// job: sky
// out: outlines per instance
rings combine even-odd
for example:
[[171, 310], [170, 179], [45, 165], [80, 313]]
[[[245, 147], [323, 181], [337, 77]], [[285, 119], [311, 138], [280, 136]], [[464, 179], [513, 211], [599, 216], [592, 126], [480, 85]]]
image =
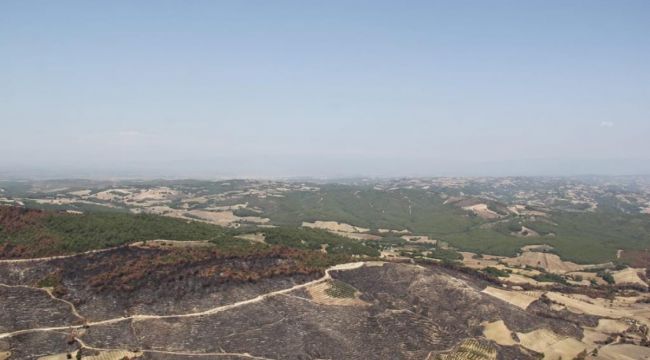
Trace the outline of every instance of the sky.
[[451, 1], [64, 1], [0, 1], [0, 174], [38, 173], [59, 176], [203, 177], [513, 175], [631, 174], [650, 173], [650, 1]]

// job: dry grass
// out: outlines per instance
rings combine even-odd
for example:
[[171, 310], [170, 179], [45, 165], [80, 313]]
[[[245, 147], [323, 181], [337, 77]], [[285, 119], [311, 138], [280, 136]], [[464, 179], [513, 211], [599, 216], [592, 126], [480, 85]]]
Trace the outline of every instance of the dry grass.
[[359, 227], [345, 223], [341, 223], [333, 221], [316, 221], [312, 223], [308, 222], [303, 222], [301, 226], [305, 227], [322, 229], [336, 232], [353, 233], [362, 233], [370, 231], [370, 229]]
[[560, 336], [547, 329], [538, 329], [527, 333], [517, 333], [522, 346], [531, 350], [544, 354], [544, 359], [548, 360], [573, 359], [587, 348], [585, 344], [573, 338]]
[[577, 271], [575, 272], [570, 272], [565, 274], [565, 275], [570, 276], [578, 276], [580, 277], [584, 280], [593, 281], [600, 285], [605, 285], [608, 283], [596, 274], [598, 273], [590, 272], [583, 272]]
[[100, 200], [109, 201], [113, 201], [122, 199], [127, 196], [132, 195], [131, 190], [127, 189], [121, 189], [115, 188], [117, 189], [110, 189], [103, 191], [97, 193], [91, 196]]
[[619, 320], [605, 319], [600, 319], [598, 325], [595, 330], [605, 333], [611, 334], [623, 332], [628, 329], [630, 325], [624, 322]]
[[533, 302], [537, 300], [541, 296], [541, 292], [537, 292], [531, 291], [527, 292], [513, 291], [504, 290], [488, 286], [482, 292], [497, 298], [503, 301], [507, 302], [524, 310]]
[[236, 227], [241, 222], [246, 222], [262, 224], [268, 223], [271, 219], [258, 217], [241, 217], [237, 216], [231, 211], [218, 211], [196, 210], [192, 210], [184, 212], [185, 218], [190, 218], [197, 219], [214, 224], [226, 227]]
[[483, 203], [463, 207], [464, 210], [470, 211], [474, 212], [477, 216], [487, 220], [492, 220], [501, 218], [501, 215], [493, 211], [488, 208], [487, 204]]
[[519, 256], [513, 258], [509, 258], [502, 260], [507, 264], [513, 266], [525, 266], [540, 267], [549, 272], [560, 274], [582, 270], [585, 267], [571, 262], [563, 261], [558, 255], [547, 253], [526, 251]]
[[646, 270], [644, 269], [627, 268], [613, 273], [612, 274], [616, 285], [628, 284], [639, 285], [645, 287], [649, 286], [639, 277], [639, 272], [643, 272]]
[[522, 205], [511, 205], [513, 206], [508, 206], [508, 210], [513, 213], [517, 215], [528, 216], [534, 216], [547, 217], [548, 215], [547, 213], [540, 211], [534, 210], [530, 210], [526, 209], [526, 206]]
[[151, 189], [143, 190], [129, 196], [129, 200], [135, 201], [154, 200], [164, 200], [178, 195], [178, 192], [167, 187], [160, 187]]
[[618, 303], [604, 299], [598, 298], [590, 298], [584, 295], [574, 294], [565, 294], [554, 292], [548, 292], [545, 294], [550, 300], [563, 305], [570, 311], [575, 313], [586, 314], [604, 317], [617, 318], [629, 317], [634, 316], [632, 312], [624, 307], [623, 304]]
[[463, 257], [463, 265], [474, 269], [482, 269], [488, 267], [492, 267], [499, 268], [503, 266], [498, 263], [498, 260], [489, 258], [485, 256], [482, 258], [474, 258], [475, 253], [467, 252], [459, 252]]
[[405, 229], [403, 230], [386, 229], [380, 228], [378, 229], [377, 229], [379, 233], [386, 234], [390, 233], [401, 234], [408, 234], [409, 232], [409, 231]]
[[650, 348], [636, 345], [628, 344], [614, 344], [612, 345], [608, 345], [601, 348], [598, 353], [598, 357], [593, 358], [599, 360], [635, 360], [650, 359]]
[[328, 231], [334, 234], [352, 239], [359, 240], [377, 240], [381, 239], [381, 236], [374, 235], [370, 234], [358, 233], [353, 233], [337, 231]]
[[606, 343], [611, 334], [617, 334], [625, 331], [631, 326], [624, 321], [607, 319], [600, 319], [597, 327], [593, 328], [587, 327], [583, 328], [583, 337], [581, 340], [587, 347], [589, 352], [601, 347], [603, 343]]
[[325, 230], [337, 235], [357, 240], [377, 240], [381, 239], [381, 236], [374, 235], [370, 234], [365, 234], [371, 229], [359, 227], [345, 223], [341, 223], [333, 221], [316, 221], [312, 223], [308, 222], [303, 222], [301, 226], [311, 228], [321, 229]]
[[483, 323], [484, 328], [483, 330], [483, 334], [486, 338], [495, 342], [500, 345], [511, 346], [518, 343], [512, 338], [512, 333], [505, 324], [503, 320], [499, 320], [494, 322], [488, 323]]
[[518, 285], [528, 284], [541, 287], [553, 286], [556, 283], [550, 282], [540, 282], [529, 277], [518, 274], [511, 274], [507, 277], [500, 277], [499, 279], [504, 282], [508, 282], [513, 284]]

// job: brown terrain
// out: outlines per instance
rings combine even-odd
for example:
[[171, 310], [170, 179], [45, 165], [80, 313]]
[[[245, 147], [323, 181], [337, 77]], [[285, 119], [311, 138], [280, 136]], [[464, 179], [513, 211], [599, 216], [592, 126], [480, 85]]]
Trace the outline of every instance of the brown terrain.
[[[446, 268], [384, 263], [361, 263], [335, 267], [323, 275], [292, 264], [292, 254], [271, 253], [252, 258], [224, 258], [208, 256], [185, 261], [173, 273], [158, 253], [145, 253], [143, 249], [122, 248], [111, 252], [51, 262], [2, 264], [2, 307], [13, 311], [5, 311], [0, 319], [0, 351], [12, 352], [11, 358], [22, 359], [40, 358], [48, 354], [75, 354], [80, 348], [83, 355], [120, 353], [125, 356], [158, 359], [189, 358], [196, 355], [218, 358], [310, 359], [331, 358], [383, 359], [388, 358], [426, 359], [471, 346], [462, 339], [473, 339], [473, 346], [488, 358], [519, 359], [535, 358], [533, 351], [518, 345], [503, 346], [484, 337], [482, 324], [501, 320], [513, 331], [528, 333], [540, 328], [549, 329], [558, 337], [580, 339], [582, 335], [580, 324], [597, 325], [596, 320], [588, 316], [568, 321], [556, 316], [540, 315], [553, 312], [541, 302], [533, 313], [481, 292], [486, 284], [479, 280]], [[262, 264], [276, 264], [272, 271], [255, 271]], [[208, 265], [210, 276], [194, 267], [198, 263]], [[351, 288], [352, 292], [330, 291], [334, 287]], [[49, 269], [59, 269], [53, 276]], [[39, 284], [55, 286], [39, 288]]]
[[9, 207], [5, 206], [0, 206], [0, 228], [9, 234], [25, 229], [36, 229], [39, 247], [19, 245], [8, 243], [0, 243], [0, 258], [12, 258], [31, 257], [43, 251], [46, 253], [58, 240], [46, 234], [38, 234], [39, 220], [53, 214], [39, 210], [13, 206]]
[[[0, 260], [0, 322], [0, 353], [9, 354], [9, 359], [63, 359], [80, 354], [84, 359], [188, 359], [198, 357], [211, 359], [387, 359], [535, 359], [542, 355], [547, 359], [574, 358], [600, 347], [606, 354], [643, 353], [639, 343], [647, 342], [648, 315], [636, 300], [616, 299], [613, 308], [596, 299], [550, 291], [520, 291], [499, 286], [498, 280], [452, 266], [362, 262], [334, 266], [323, 272], [321, 267], [307, 265], [318, 263], [317, 253], [306, 253], [295, 249], [273, 248], [251, 255], [227, 254], [198, 242], [193, 246], [163, 246], [156, 242], [49, 260], [23, 261]], [[634, 347], [619, 348], [613, 335], [628, 339], [626, 343]]]
[[[119, 241], [104, 235], [100, 244], [86, 231], [65, 243], [66, 228], [45, 228], [46, 217], [83, 216], [87, 208], [60, 208], [47, 212], [14, 206], [0, 208], [0, 234], [8, 234], [10, 241], [0, 241], [0, 360], [125, 359], [518, 359], [650, 359], [650, 295], [647, 284], [650, 255], [642, 243], [632, 250], [621, 240], [607, 249], [613, 258], [594, 257], [592, 262], [567, 254], [562, 242], [559, 209], [582, 215], [596, 211], [598, 190], [571, 185], [558, 192], [525, 190], [514, 192], [515, 203], [500, 203], [498, 186], [486, 189], [480, 179], [465, 190], [463, 178], [375, 185], [395, 194], [402, 188], [441, 186], [450, 194], [436, 193], [434, 199], [445, 207], [420, 207], [409, 192], [401, 209], [373, 212], [396, 201], [368, 201], [368, 214], [359, 214], [359, 222], [337, 218], [333, 209], [322, 208], [322, 216], [272, 212], [282, 208], [275, 201], [296, 192], [305, 192], [298, 198], [307, 202], [318, 187], [290, 184], [246, 183], [233, 188], [223, 181], [213, 193], [185, 185], [154, 186], [128, 185], [87, 189], [54, 187], [37, 190], [34, 196], [12, 198], [13, 204], [31, 200], [50, 207], [77, 204], [108, 207], [123, 213], [159, 214], [184, 224], [220, 225], [214, 236], [186, 235], [138, 237], [133, 225]], [[495, 231], [513, 243], [514, 251], [485, 254], [480, 246], [464, 248], [427, 227], [426, 220], [412, 221], [422, 211], [442, 211], [478, 233]], [[342, 252], [344, 241], [377, 249], [376, 254]], [[269, 226], [291, 231], [286, 243], [282, 233], [268, 232]], [[402, 213], [403, 224], [385, 221]], [[320, 204], [331, 188], [312, 198]], [[323, 232], [340, 235], [327, 244]], [[75, 253], [74, 246], [80, 244], [91, 251]], [[310, 231], [320, 237], [315, 239], [300, 238]], [[630, 206], [640, 201], [620, 198]], [[361, 198], [356, 191], [350, 197]]]

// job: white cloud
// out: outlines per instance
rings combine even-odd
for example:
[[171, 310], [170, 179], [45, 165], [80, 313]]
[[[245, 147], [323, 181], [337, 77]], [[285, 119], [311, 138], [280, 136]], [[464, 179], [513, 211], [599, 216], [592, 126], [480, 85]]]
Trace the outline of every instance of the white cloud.
[[610, 121], [603, 121], [600, 123], [600, 127], [603, 127], [610, 128], [614, 126], [614, 123]]

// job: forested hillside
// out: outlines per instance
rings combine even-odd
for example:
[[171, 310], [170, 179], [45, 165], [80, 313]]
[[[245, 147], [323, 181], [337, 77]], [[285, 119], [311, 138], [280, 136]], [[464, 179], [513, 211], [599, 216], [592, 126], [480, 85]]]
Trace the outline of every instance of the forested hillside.
[[268, 244], [259, 244], [255, 247], [250, 246], [250, 242], [234, 237], [243, 232], [197, 221], [190, 221], [154, 215], [100, 212], [84, 214], [59, 213], [19, 207], [0, 206], [0, 258], [36, 257], [67, 254], [122, 245], [139, 241], [160, 239], [173, 240], [207, 240], [218, 248], [230, 252], [239, 250], [238, 254], [259, 251], [259, 247], [267, 248], [277, 246], [310, 250], [318, 250], [325, 246], [329, 249], [328, 255], [337, 257], [354, 255], [379, 256], [378, 251], [357, 241], [341, 237], [322, 230], [283, 227], [264, 230]]

